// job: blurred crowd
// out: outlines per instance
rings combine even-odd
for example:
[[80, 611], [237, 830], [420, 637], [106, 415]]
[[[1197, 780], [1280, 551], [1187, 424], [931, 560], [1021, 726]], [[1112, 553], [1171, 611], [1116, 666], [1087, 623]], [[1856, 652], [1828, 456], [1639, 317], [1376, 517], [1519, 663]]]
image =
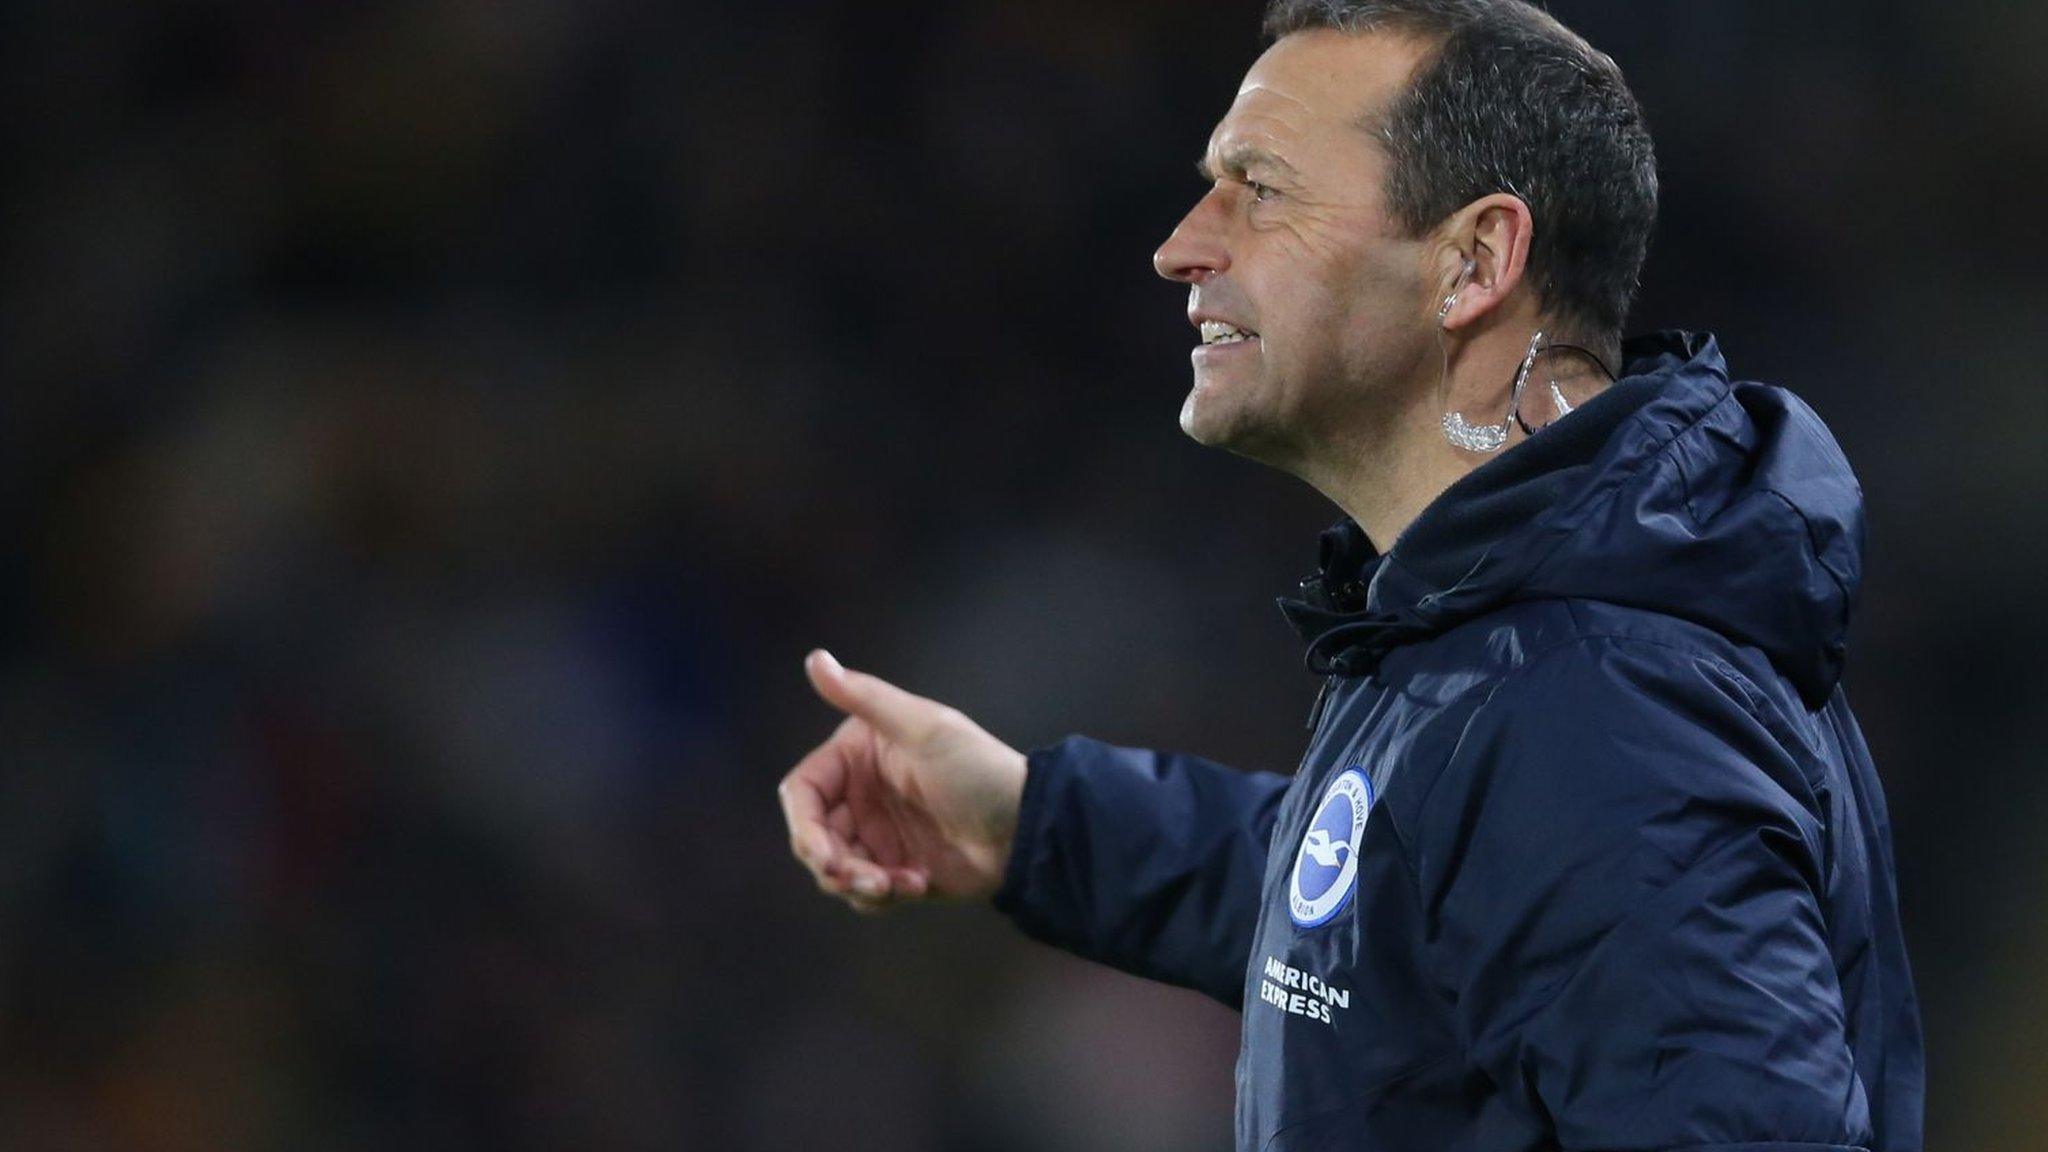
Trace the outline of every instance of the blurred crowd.
[[[1218, 1006], [1053, 955], [978, 907], [856, 917], [817, 895], [787, 856], [772, 784], [834, 721], [805, 690], [798, 661], [813, 644], [959, 706], [1020, 747], [1076, 731], [1290, 771], [1313, 684], [1271, 601], [1310, 569], [1330, 507], [1292, 481], [1195, 447], [1174, 426], [1194, 336], [1148, 256], [1201, 188], [1190, 166], [1257, 50], [1257, 0], [683, 4], [645, 0], [76, 2], [7, 5], [0, 29], [0, 849], [0, 1147], [31, 1149], [886, 1149], [904, 1152], [1227, 1149], [1237, 1018]], [[2048, 705], [2043, 395], [2048, 85], [2037, 66], [2048, 10], [1981, 1], [1555, 3], [1551, 9], [1620, 61], [1645, 104], [1660, 153], [1665, 209], [1633, 326], [1713, 329], [1738, 373], [1792, 386], [1836, 429], [1870, 499], [1870, 557], [1846, 681], [1889, 789], [1930, 1050], [1930, 1147], [2048, 1149], [2048, 871], [2038, 709]]]

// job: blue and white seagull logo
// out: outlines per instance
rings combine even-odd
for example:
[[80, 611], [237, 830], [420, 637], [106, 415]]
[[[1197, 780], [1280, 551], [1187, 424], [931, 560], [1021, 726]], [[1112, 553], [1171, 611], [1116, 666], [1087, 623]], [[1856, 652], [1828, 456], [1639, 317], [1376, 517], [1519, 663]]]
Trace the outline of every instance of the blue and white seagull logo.
[[1309, 832], [1303, 841], [1303, 851], [1319, 865], [1335, 868], [1341, 865], [1342, 854], [1352, 851], [1352, 844], [1341, 840], [1333, 841], [1327, 831], [1317, 827]]
[[1360, 765], [1339, 773], [1326, 789], [1308, 821], [1308, 827], [1299, 844], [1288, 885], [1287, 900], [1289, 915], [1297, 928], [1315, 928], [1333, 919], [1348, 903], [1359, 878], [1359, 845], [1374, 798], [1373, 784]]

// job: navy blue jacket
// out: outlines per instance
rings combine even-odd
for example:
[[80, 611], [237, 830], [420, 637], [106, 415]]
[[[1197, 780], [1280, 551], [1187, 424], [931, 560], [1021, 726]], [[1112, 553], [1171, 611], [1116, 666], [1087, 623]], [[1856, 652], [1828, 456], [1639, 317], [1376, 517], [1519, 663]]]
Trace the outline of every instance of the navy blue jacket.
[[1429, 506], [1382, 557], [1350, 522], [1325, 533], [1321, 574], [1283, 607], [1325, 679], [1310, 748], [1292, 779], [1076, 738], [1031, 754], [1017, 841], [997, 904], [1034, 937], [1137, 974], [1201, 990], [1244, 1012], [1236, 1120], [1238, 1149], [1514, 1152], [1523, 1149], [1907, 1150], [1920, 1148], [1923, 1064], [1917, 1009], [1896, 907], [1890, 831], [1881, 787], [1839, 682], [1862, 559], [1861, 493], [1834, 439], [1807, 405], [1779, 388], [1731, 381], [1712, 337], [1670, 332], [1628, 343], [1626, 376], [1575, 412], [1468, 474]]

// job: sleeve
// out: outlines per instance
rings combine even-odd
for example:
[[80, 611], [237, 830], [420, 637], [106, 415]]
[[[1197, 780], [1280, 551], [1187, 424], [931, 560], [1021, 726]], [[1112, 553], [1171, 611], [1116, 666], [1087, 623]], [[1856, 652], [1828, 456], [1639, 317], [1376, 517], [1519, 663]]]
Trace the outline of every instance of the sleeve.
[[1848, 1151], [1871, 1140], [1867, 1100], [1853, 1064], [1824, 918], [1826, 832], [1801, 758], [1772, 736], [1752, 685], [1720, 662], [1648, 643], [1587, 640], [1541, 657], [1505, 680], [1475, 712], [1420, 808], [1410, 852], [1426, 921], [1426, 950], [1471, 1058], [1516, 1108], [1548, 1120], [1563, 1150]]
[[1114, 747], [1081, 737], [1030, 753], [1015, 843], [995, 905], [1035, 939], [1140, 976], [1196, 989], [1234, 1008], [1241, 1007], [1244, 979], [1257, 915], [1269, 841], [1288, 779], [1275, 774], [1243, 772], [1189, 756]]

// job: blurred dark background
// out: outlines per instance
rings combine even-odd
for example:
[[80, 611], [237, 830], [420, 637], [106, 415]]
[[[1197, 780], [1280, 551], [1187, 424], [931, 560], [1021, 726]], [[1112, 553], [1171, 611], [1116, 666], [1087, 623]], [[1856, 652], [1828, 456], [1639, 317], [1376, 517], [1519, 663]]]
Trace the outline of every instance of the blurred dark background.
[[[1170, 1150], [1228, 1148], [1236, 1017], [1190, 994], [1145, 986], [1027, 944], [987, 909], [946, 907], [864, 920], [817, 896], [786, 852], [772, 784], [833, 722], [798, 670], [812, 644], [956, 704], [1024, 747], [1076, 730], [1289, 771], [1313, 686], [1270, 599], [1309, 569], [1331, 508], [1296, 483], [1184, 441], [1174, 422], [1188, 373], [1183, 291], [1152, 278], [1148, 255], [1200, 190], [1190, 165], [1256, 52], [1257, 0], [1080, 4], [420, 0], [412, 3], [78, 2], [0, 8], [0, 1147], [31, 1149], [611, 1149]], [[2044, 286], [2048, 7], [2000, 2], [1556, 2], [1554, 11], [1623, 63], [1648, 111], [1660, 151], [1665, 210], [1633, 326], [1713, 329], [1739, 374], [1793, 386], [1831, 422], [1866, 485], [1872, 545], [1847, 682], [1888, 785], [1930, 1047], [1930, 1147], [2048, 1149], [2048, 811], [2039, 720], [2048, 704]]]

